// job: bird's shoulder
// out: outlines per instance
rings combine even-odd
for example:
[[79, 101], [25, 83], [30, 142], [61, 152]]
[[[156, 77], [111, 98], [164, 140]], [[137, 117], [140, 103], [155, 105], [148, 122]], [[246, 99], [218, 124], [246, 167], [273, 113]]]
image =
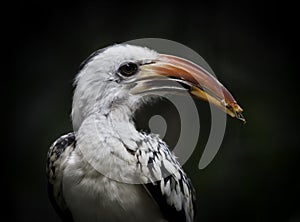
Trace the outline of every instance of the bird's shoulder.
[[73, 221], [72, 216], [67, 206], [63, 197], [62, 188], [62, 164], [71, 153], [75, 150], [76, 146], [76, 139], [75, 134], [76, 133], [73, 132], [63, 135], [56, 140], [50, 147], [47, 154], [47, 161], [46, 170], [48, 182], [48, 195], [51, 203], [56, 211], [61, 217], [65, 221], [69, 222]]
[[70, 133], [63, 135], [56, 140], [54, 142], [50, 147], [47, 154], [47, 167], [46, 165], [47, 171], [47, 176], [49, 181], [53, 183], [58, 175], [59, 173], [60, 165], [61, 163], [64, 159], [66, 157], [75, 149], [76, 145], [76, 141], [75, 134], [74, 132], [70, 132]]
[[138, 150], [137, 153], [139, 162], [143, 163], [147, 163], [147, 168], [149, 171], [150, 177], [152, 181], [144, 185], [146, 189], [160, 207], [162, 212], [168, 221], [188, 221], [190, 222], [194, 220], [195, 202], [195, 191], [190, 180], [184, 171], [173, 153], [164, 142], [155, 136], [145, 135], [147, 143], [148, 151], [144, 150]]

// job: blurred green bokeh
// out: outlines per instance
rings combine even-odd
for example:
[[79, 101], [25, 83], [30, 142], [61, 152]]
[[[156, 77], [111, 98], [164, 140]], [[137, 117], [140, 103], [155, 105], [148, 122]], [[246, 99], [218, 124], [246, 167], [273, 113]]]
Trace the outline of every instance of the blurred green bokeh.
[[[295, 29], [292, 25], [295, 20], [292, 6], [284, 6], [253, 3], [246, 6], [228, 5], [223, 3], [188, 5], [163, 2], [141, 6], [131, 3], [117, 4], [96, 2], [82, 3], [72, 3], [72, 5], [38, 4], [31, 4], [23, 2], [15, 8], [16, 19], [11, 24], [12, 33], [18, 37], [12, 46], [14, 73], [9, 73], [12, 80], [11, 92], [5, 99], [12, 108], [11, 139], [14, 146], [9, 149], [7, 163], [14, 163], [9, 167], [8, 186], [10, 219], [14, 221], [59, 221], [47, 198], [45, 171], [46, 152], [50, 144], [59, 136], [72, 130], [70, 116], [73, 86], [72, 82], [80, 63], [92, 52], [107, 45], [144, 37], [154, 37], [170, 39], [186, 45], [200, 54], [210, 65], [222, 83], [228, 87], [245, 111], [248, 124], [242, 125], [239, 121], [229, 118], [225, 137], [221, 148], [213, 162], [203, 170], [198, 169], [198, 163], [209, 133], [208, 105], [197, 101], [201, 122], [201, 132], [198, 148], [184, 167], [191, 178], [197, 191], [198, 221], [300, 221], [299, 180], [299, 135], [298, 125], [299, 103], [295, 100], [297, 95], [294, 41], [298, 41], [294, 35]], [[176, 119], [176, 113], [165, 112], [169, 106], [160, 104], [155, 106], [144, 116], [138, 113], [139, 124], [146, 126], [148, 114], [157, 111], [168, 114], [170, 119]], [[168, 133], [166, 139], [171, 146], [175, 144], [177, 132]], [[283, 17], [282, 11], [291, 12]]]

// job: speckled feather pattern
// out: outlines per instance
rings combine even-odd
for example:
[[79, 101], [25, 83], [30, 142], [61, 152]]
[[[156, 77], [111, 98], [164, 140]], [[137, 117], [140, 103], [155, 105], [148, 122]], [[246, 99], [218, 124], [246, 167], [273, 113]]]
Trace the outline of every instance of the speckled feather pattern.
[[[143, 175], [147, 174], [148, 183], [141, 185], [161, 208], [161, 217], [168, 221], [193, 221], [194, 209], [194, 203], [195, 193], [190, 181], [182, 169], [175, 157], [167, 147], [165, 143], [159, 139], [159, 137], [153, 134], [149, 135], [142, 133], [141, 134], [142, 141], [137, 142], [140, 146], [135, 150], [128, 149], [128, 153], [136, 158], [136, 165], [137, 169], [140, 169]], [[76, 152], [76, 142], [74, 133], [69, 133], [56, 140], [50, 148], [48, 153], [47, 172], [49, 183], [52, 184], [52, 193], [56, 202], [55, 204], [63, 211], [65, 218], [69, 210], [63, 196], [62, 185], [62, 167], [61, 163], [66, 163], [68, 158]], [[144, 148], [148, 146], [148, 150]], [[90, 171], [94, 171], [91, 167]], [[102, 185], [100, 181], [98, 185]], [[142, 144], [147, 146], [140, 145]]]

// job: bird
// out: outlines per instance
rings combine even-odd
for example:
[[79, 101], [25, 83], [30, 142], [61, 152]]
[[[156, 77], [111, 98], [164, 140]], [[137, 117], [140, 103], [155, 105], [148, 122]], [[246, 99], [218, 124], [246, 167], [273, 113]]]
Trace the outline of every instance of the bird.
[[202, 67], [186, 59], [174, 55], [162, 54], [150, 48], [128, 44], [114, 44], [94, 52], [81, 64], [74, 81], [74, 91], [71, 115], [73, 131], [59, 137], [50, 147], [47, 154], [46, 172], [48, 185], [48, 196], [54, 208], [63, 221], [74, 222], [89, 221], [87, 222], [112, 221], [181, 221], [192, 222], [196, 220], [196, 193], [191, 181], [168, 146], [158, 135], [137, 130], [134, 121], [134, 114], [143, 104], [150, 103], [163, 93], [174, 93], [187, 92], [196, 98], [212, 103], [231, 116], [244, 121], [241, 108], [228, 90], [212, 75]]

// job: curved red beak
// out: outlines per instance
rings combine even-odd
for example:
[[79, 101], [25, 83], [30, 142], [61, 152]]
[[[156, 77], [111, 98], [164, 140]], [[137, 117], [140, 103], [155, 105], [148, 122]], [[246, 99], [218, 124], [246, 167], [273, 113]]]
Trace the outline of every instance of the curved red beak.
[[[143, 84], [139, 84], [133, 89], [133, 93], [139, 93], [147, 91], [159, 89], [161, 90], [165, 89], [178, 91], [179, 90], [187, 90], [196, 97], [213, 104], [233, 117], [235, 117], [245, 123], [246, 121], [242, 114], [243, 110], [237, 103], [236, 101], [229, 91], [212, 75], [206, 70], [200, 66], [188, 60], [175, 56], [163, 54], [160, 54], [158, 59], [149, 63], [145, 64], [141, 66], [141, 72], [137, 75], [139, 75], [135, 81]], [[169, 84], [161, 84], [155, 86], [154, 82], [159, 80], [166, 82], [164, 83], [175, 81], [184, 86], [180, 89]], [[168, 77], [163, 79], [162, 77]]]

